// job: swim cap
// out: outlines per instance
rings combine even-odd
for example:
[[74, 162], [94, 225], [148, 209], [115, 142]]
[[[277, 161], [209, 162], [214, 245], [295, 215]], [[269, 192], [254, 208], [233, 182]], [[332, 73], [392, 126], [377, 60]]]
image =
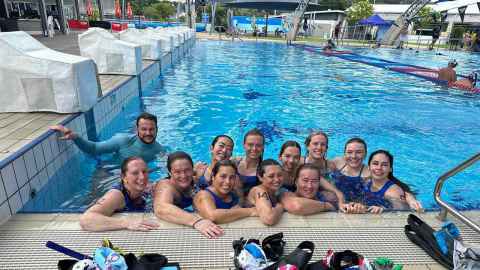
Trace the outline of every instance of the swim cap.
[[448, 64], [450, 66], [456, 67], [458, 64], [456, 60], [457, 59], [453, 59], [449, 61]]

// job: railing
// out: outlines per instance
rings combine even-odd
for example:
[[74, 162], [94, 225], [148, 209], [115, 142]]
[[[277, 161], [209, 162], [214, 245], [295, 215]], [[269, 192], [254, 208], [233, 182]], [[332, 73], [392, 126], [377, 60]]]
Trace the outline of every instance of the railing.
[[464, 170], [472, 165], [476, 162], [480, 160], [480, 153], [478, 153], [472, 157], [443, 175], [439, 177], [435, 186], [434, 195], [435, 200], [439, 204], [442, 209], [439, 215], [439, 219], [443, 221], [445, 220], [448, 213], [450, 213], [457, 218], [474, 230], [480, 234], [480, 226], [459, 212], [446, 202], [442, 200], [440, 196], [444, 182], [449, 178]]

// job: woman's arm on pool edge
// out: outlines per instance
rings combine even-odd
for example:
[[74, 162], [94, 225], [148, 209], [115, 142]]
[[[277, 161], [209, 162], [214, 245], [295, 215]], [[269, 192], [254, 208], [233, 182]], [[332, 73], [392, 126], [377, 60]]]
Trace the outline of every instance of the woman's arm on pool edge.
[[262, 223], [266, 225], [272, 225], [276, 224], [279, 220], [284, 211], [283, 206], [279, 201], [274, 208], [266, 190], [256, 185], [250, 192], [248, 197], [251, 204], [255, 205], [259, 217]]
[[154, 212], [157, 217], [168, 222], [183, 225], [190, 226], [209, 238], [215, 238], [223, 235], [223, 229], [209, 220], [201, 218], [180, 208], [173, 204], [174, 198], [174, 191], [172, 187], [166, 183], [159, 182], [155, 187], [154, 206]]
[[295, 195], [295, 194], [291, 192], [286, 192], [282, 197], [282, 204], [287, 212], [296, 215], [301, 215], [303, 216], [310, 215], [322, 212], [336, 209], [334, 206], [327, 202], [323, 202], [315, 200], [299, 197]]
[[238, 207], [229, 209], [216, 209], [215, 203], [210, 194], [205, 191], [201, 191], [195, 196], [194, 201], [195, 209], [198, 211], [199, 215], [216, 223], [226, 223], [230, 222], [247, 217], [258, 216], [255, 208], [242, 208]]
[[118, 230], [125, 229], [132, 230], [147, 231], [158, 227], [158, 223], [141, 219], [129, 217], [118, 218], [116, 217], [112, 217], [115, 211], [124, 207], [124, 196], [119, 190], [111, 190], [102, 197], [80, 217], [80, 225], [84, 230], [91, 231], [99, 231]]

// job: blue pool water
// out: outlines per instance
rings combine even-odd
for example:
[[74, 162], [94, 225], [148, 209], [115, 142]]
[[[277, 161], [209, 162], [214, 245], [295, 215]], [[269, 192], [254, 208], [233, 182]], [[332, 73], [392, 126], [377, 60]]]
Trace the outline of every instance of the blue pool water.
[[[287, 47], [283, 44], [266, 43], [198, 41], [191, 54], [143, 90], [142, 100], [135, 100], [99, 136], [104, 139], [119, 131], [128, 132], [132, 130], [135, 117], [142, 108], [157, 115], [159, 119], [158, 141], [174, 150], [183, 150], [191, 153], [194, 160], [209, 161], [209, 146], [214, 136], [225, 133], [235, 138], [234, 155], [243, 155], [242, 141], [244, 133], [255, 126], [266, 134], [265, 158], [277, 158], [281, 144], [286, 140], [295, 140], [302, 143], [311, 131], [319, 129], [328, 132], [330, 139], [328, 158], [342, 155], [345, 141], [354, 136], [359, 136], [367, 140], [369, 152], [382, 148], [389, 150], [395, 157], [394, 174], [411, 186], [424, 206], [429, 209], [437, 208], [432, 195], [435, 182], [439, 176], [479, 151], [480, 96], [447, 89], [418, 78], [362, 64], [309, 52], [297, 47]], [[104, 156], [101, 161], [80, 155], [77, 161], [81, 175], [67, 183], [63, 180], [51, 181], [45, 189], [68, 190], [67, 194], [53, 195], [43, 191], [25, 207], [23, 211], [81, 211], [118, 179], [119, 172], [110, 156]], [[438, 55], [433, 52], [421, 52], [380, 49], [354, 49], [358, 53], [399, 62], [431, 67], [444, 66], [452, 56], [459, 62], [458, 72], [467, 73], [480, 65], [480, 55], [444, 52], [448, 56]], [[446, 185], [446, 198], [460, 209], [480, 209], [480, 199], [474, 188], [480, 174], [480, 165], [476, 165], [453, 178]], [[160, 157], [149, 167], [160, 168], [150, 176], [153, 181], [165, 175], [165, 157]]]

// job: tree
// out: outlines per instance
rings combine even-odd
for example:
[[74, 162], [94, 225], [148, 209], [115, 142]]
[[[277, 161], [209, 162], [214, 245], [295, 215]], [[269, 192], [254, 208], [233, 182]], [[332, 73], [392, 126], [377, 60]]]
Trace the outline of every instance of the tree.
[[151, 5], [144, 8], [144, 15], [150, 18], [164, 20], [174, 15], [176, 11], [175, 6], [170, 2], [160, 2]]
[[424, 28], [429, 26], [432, 24], [437, 23], [439, 18], [440, 18], [440, 13], [435, 11], [430, 7], [425, 6], [421, 9], [417, 15], [414, 20], [418, 23], [415, 24], [416, 28]]
[[356, 24], [359, 20], [367, 18], [373, 15], [373, 5], [367, 0], [354, 0], [352, 5], [347, 11], [347, 19], [350, 25], [351, 24]]
[[131, 3], [132, 8], [134, 16], [135, 15], [143, 15], [144, 13], [144, 9], [149, 6], [153, 4], [159, 2], [156, 0], [132, 0]]

